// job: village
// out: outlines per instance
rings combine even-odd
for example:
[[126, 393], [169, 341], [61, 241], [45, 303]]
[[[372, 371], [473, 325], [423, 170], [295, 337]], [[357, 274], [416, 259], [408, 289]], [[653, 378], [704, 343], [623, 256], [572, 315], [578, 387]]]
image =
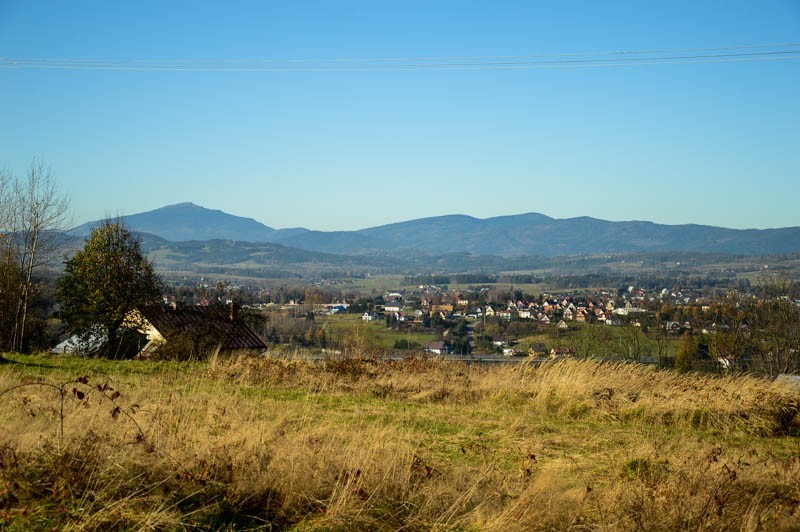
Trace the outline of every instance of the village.
[[[780, 359], [796, 360], [796, 346], [768, 346], [753, 327], [768, 328], [771, 320], [762, 312], [772, 305], [785, 306], [797, 312], [800, 302], [788, 288], [780, 293], [764, 284], [747, 290], [728, 289], [641, 287], [632, 284], [614, 288], [528, 292], [509, 286], [494, 285], [460, 286], [425, 284], [398, 287], [368, 294], [346, 290], [347, 284], [316, 283], [306, 287], [255, 290], [242, 286], [223, 286], [204, 280], [200, 290], [165, 296], [165, 304], [176, 305], [176, 298], [183, 304], [216, 305], [237, 301], [247, 311], [254, 329], [263, 338], [270, 351], [317, 356], [343, 353], [357, 335], [360, 349], [370, 355], [402, 357], [414, 355], [443, 356], [476, 360], [547, 360], [575, 357], [635, 361], [673, 368], [681, 348], [690, 350], [693, 368], [717, 371], [735, 367], [754, 370], [781, 349]], [[739, 351], [732, 354], [721, 337], [740, 336]]]

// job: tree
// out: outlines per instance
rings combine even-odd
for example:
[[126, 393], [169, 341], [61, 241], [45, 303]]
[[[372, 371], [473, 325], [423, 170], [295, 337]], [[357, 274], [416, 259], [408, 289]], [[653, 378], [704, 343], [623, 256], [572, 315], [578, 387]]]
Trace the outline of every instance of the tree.
[[38, 161], [33, 160], [23, 181], [6, 172], [0, 173], [0, 258], [2, 262], [0, 277], [0, 306], [2, 310], [0, 337], [0, 344], [13, 350], [21, 351], [27, 348], [26, 333], [31, 303], [35, 296], [36, 281], [34, 277], [35, 271], [50, 260], [56, 248], [56, 231], [65, 227], [69, 202], [67, 196], [60, 193], [51, 170]]
[[689, 371], [693, 368], [695, 360], [697, 357], [698, 345], [693, 336], [687, 331], [681, 337], [679, 347], [675, 359], [675, 368], [679, 371], [684, 372]]
[[0, 249], [2, 262], [0, 262], [0, 352], [8, 350], [13, 350], [12, 339], [16, 321], [17, 302], [21, 299], [21, 291], [23, 275], [15, 261], [10, 260], [9, 251], [5, 249]]
[[642, 331], [640, 326], [629, 324], [620, 328], [618, 339], [621, 351], [623, 356], [635, 362], [639, 362], [647, 349], [647, 340], [646, 336]]
[[749, 317], [753, 339], [753, 351], [759, 355], [760, 370], [773, 376], [783, 373], [800, 373], [800, 308], [795, 302], [800, 295], [800, 284], [787, 278], [780, 276], [775, 278], [762, 280], [759, 287], [761, 303], [752, 308]]
[[750, 337], [748, 320], [752, 313], [752, 300], [731, 291], [717, 306], [717, 315], [718, 323], [710, 345], [712, 356], [717, 359], [732, 357], [734, 367], [740, 370], [744, 369], [744, 362], [746, 357], [753, 349]]
[[22, 276], [16, 258], [14, 243], [15, 228], [14, 205], [12, 194], [14, 182], [9, 174], [0, 171], [0, 260], [3, 260], [0, 264], [0, 352], [6, 350], [13, 350], [12, 339], [16, 317], [16, 303], [20, 298], [21, 294], [19, 289], [22, 283]]
[[598, 353], [601, 342], [601, 326], [588, 324], [582, 324], [568, 340], [571, 340], [571, 346], [575, 348], [576, 354], [581, 357], [587, 358]]
[[22, 350], [24, 346], [26, 324], [33, 283], [33, 271], [48, 260], [50, 254], [55, 248], [53, 230], [61, 229], [65, 225], [69, 202], [68, 198], [60, 193], [51, 170], [39, 161], [35, 161], [30, 165], [25, 181], [17, 183], [16, 191], [19, 220], [20, 246], [20, 264], [23, 275], [22, 296], [18, 304], [17, 321], [13, 343], [15, 349]]
[[659, 367], [668, 367], [668, 354], [670, 342], [669, 337], [669, 333], [666, 326], [666, 323], [657, 324], [657, 328], [655, 332], [655, 338], [656, 354]]
[[102, 355], [116, 358], [120, 353], [120, 345], [125, 329], [137, 325], [131, 321], [131, 311], [142, 305], [156, 302], [163, 291], [163, 284], [154, 271], [152, 264], [142, 255], [139, 242], [119, 221], [107, 221], [93, 230], [83, 249], [78, 251], [73, 258], [66, 261], [64, 274], [59, 281], [59, 293], [62, 304], [61, 317], [70, 332], [81, 335], [101, 330], [107, 337]]

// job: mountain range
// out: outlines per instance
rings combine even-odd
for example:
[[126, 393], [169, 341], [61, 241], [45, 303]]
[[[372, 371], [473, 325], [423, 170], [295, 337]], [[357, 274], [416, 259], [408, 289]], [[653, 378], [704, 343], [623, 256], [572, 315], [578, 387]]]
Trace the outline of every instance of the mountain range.
[[[286, 247], [315, 252], [350, 255], [367, 254], [406, 254], [410, 253], [441, 254], [463, 253], [503, 256], [552, 256], [611, 253], [648, 252], [708, 252], [747, 255], [792, 253], [800, 251], [800, 227], [758, 230], [754, 229], [741, 230], [701, 225], [666, 225], [643, 221], [610, 221], [585, 217], [557, 219], [539, 213], [531, 213], [480, 219], [464, 215], [448, 215], [407, 221], [353, 231], [316, 231], [302, 228], [275, 229], [253, 219], [241, 217], [189, 203], [181, 203], [121, 218], [131, 230], [154, 235], [171, 242], [222, 240], [256, 243], [271, 243]], [[94, 221], [75, 228], [68, 232], [74, 236], [85, 236], [101, 221]]]

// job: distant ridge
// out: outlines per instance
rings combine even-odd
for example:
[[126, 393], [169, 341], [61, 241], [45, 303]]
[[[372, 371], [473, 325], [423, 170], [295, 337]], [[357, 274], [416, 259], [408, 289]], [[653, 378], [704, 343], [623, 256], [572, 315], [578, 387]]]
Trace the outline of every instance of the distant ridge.
[[559, 256], [604, 253], [657, 252], [672, 252], [679, 251], [752, 255], [800, 252], [800, 227], [758, 230], [753, 229], [741, 230], [691, 224], [683, 225], [664, 225], [646, 221], [630, 221], [614, 222], [586, 217], [555, 219], [536, 212], [483, 219], [462, 215], [441, 216], [408, 221], [350, 232], [311, 232], [275, 240], [285, 245], [309, 250], [344, 253], [409, 250], [435, 254], [467, 252], [472, 254], [510, 256]]
[[[754, 229], [740, 230], [692, 224], [682, 225], [664, 225], [646, 221], [627, 221], [615, 222], [586, 217], [555, 219], [539, 213], [530, 213], [481, 219], [465, 215], [450, 215], [412, 220], [354, 231], [312, 231], [300, 228], [276, 230], [253, 219], [240, 217], [188, 203], [182, 203], [121, 218], [131, 229], [177, 242], [216, 239], [249, 242], [269, 242], [309, 251], [342, 254], [393, 254], [409, 252], [422, 252], [428, 254], [464, 253], [501, 256], [556, 256], [607, 253], [652, 252], [695, 252], [746, 255], [779, 254], [800, 252], [800, 227], [758, 230]], [[75, 236], [85, 236], [98, 222], [89, 222], [70, 231]]]
[[[120, 217], [130, 229], [140, 232], [153, 234], [170, 241], [211, 240], [215, 239], [236, 240], [254, 242], [269, 242], [275, 230], [253, 219], [235, 216], [222, 211], [210, 209], [188, 202], [162, 207], [151, 211]], [[100, 221], [93, 221], [74, 228], [69, 233], [75, 236], [87, 236]]]

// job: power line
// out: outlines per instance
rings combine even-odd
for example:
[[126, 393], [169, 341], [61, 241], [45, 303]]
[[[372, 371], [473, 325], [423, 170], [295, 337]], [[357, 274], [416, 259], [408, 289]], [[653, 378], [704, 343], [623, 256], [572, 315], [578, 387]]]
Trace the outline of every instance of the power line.
[[635, 61], [619, 61], [611, 63], [601, 63], [596, 61], [572, 63], [568, 62], [553, 62], [544, 64], [518, 63], [494, 64], [487, 63], [428, 65], [407, 65], [373, 68], [353, 66], [345, 66], [337, 68], [316, 67], [290, 68], [237, 67], [229, 68], [207, 67], [167, 67], [145, 66], [137, 67], [89, 65], [85, 66], [67, 65], [0, 65], [0, 69], [14, 70], [19, 69], [49, 69], [95, 71], [161, 71], [184, 72], [348, 72], [423, 71], [472, 70], [544, 69], [553, 68], [572, 68], [638, 66], [666, 64], [690, 64], [746, 62], [800, 59], [800, 50], [785, 53], [794, 54], [780, 57], [732, 57], [708, 56], [719, 58], [698, 59], [703, 56], [667, 59], [642, 58]]
[[567, 53], [512, 55], [435, 57], [385, 58], [321, 58], [275, 59], [260, 58], [256, 59], [143, 59], [139, 58], [127, 59], [88, 59], [66, 58], [57, 59], [35, 58], [0, 58], [0, 61], [39, 62], [116, 63], [245, 63], [249, 62], [258, 63], [355, 63], [413, 61], [473, 61], [515, 59], [600, 56], [689, 53], [767, 48], [776, 48], [800, 46], [800, 42], [739, 45], [718, 47], [617, 51], [601, 51], [578, 53]]
[[[482, 56], [403, 59], [399, 58], [347, 59], [218, 59], [155, 60], [135, 59], [27, 59], [0, 58], [0, 69], [41, 69], [105, 71], [261, 72], [331, 72], [489, 70], [605, 67], [668, 64], [746, 62], [800, 58], [800, 49], [787, 50], [779, 49], [794, 46], [800, 47], [800, 43], [778, 43], [707, 48], [690, 48], [666, 50], [601, 52], [504, 56]], [[731, 52], [727, 53], [701, 53], [697, 52]]]

